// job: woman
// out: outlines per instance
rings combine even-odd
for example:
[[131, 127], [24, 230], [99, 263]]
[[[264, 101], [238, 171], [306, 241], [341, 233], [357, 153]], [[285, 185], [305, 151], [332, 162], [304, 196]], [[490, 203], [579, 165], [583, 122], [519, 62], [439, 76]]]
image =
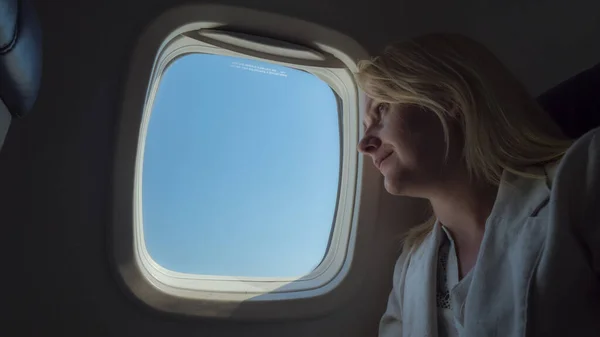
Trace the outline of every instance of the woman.
[[380, 57], [360, 63], [357, 80], [367, 95], [367, 107], [364, 119], [365, 133], [357, 148], [371, 158], [383, 175], [386, 189], [391, 194], [429, 199], [433, 212], [431, 220], [408, 231], [394, 274], [393, 289], [380, 326], [380, 336], [600, 336], [600, 137], [594, 129], [574, 143], [564, 137], [557, 126], [526, 92], [524, 88], [487, 49], [472, 40], [456, 35], [427, 35], [408, 42], [389, 46]]

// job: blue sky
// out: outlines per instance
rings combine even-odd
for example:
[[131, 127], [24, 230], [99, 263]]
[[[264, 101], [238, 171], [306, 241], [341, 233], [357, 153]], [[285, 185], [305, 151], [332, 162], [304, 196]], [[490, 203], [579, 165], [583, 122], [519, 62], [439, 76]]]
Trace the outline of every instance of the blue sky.
[[146, 246], [152, 258], [165, 268], [179, 272], [214, 275], [273, 277], [295, 277], [307, 274], [320, 263], [326, 251], [333, 220], [338, 188], [340, 155], [340, 140], [336, 99], [329, 86], [312, 74], [286, 67], [234, 57], [203, 54], [189, 54], [174, 61], [164, 73], [153, 106], [146, 139], [142, 183], [143, 226]]

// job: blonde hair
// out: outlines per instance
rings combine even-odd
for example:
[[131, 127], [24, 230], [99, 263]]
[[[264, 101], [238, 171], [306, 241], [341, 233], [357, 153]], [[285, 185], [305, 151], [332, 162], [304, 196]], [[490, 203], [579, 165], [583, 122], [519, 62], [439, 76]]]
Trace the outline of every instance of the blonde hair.
[[[406, 42], [390, 44], [379, 57], [359, 62], [359, 70], [356, 76], [359, 85], [367, 95], [380, 102], [417, 105], [435, 113], [442, 123], [446, 144], [446, 156], [449, 148], [449, 121], [458, 122], [464, 136], [463, 155], [466, 166], [471, 177], [499, 185], [503, 170], [522, 176], [535, 177], [524, 169], [534, 165], [541, 165], [560, 159], [571, 144], [551, 118], [527, 92], [523, 85], [513, 76], [491, 52], [480, 44], [464, 36], [453, 34], [433, 34], [419, 37]], [[432, 216], [428, 221], [409, 230], [404, 239], [404, 250], [420, 244], [432, 229], [436, 219]]]

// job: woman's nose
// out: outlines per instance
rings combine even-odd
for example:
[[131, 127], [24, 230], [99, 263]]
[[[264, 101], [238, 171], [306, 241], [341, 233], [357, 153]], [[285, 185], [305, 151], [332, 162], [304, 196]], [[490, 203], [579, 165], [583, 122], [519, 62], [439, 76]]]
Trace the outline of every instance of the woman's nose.
[[371, 135], [365, 135], [358, 144], [357, 148], [359, 152], [360, 152], [364, 154], [369, 154], [377, 151], [377, 150], [381, 145], [381, 140], [378, 138]]

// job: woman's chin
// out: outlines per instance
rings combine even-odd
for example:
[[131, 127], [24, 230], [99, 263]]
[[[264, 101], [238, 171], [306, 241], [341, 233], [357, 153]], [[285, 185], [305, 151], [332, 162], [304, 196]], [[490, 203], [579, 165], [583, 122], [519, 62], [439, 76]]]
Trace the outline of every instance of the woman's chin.
[[407, 179], [403, 179], [397, 175], [391, 177], [384, 175], [384, 186], [387, 192], [393, 195], [397, 196], [418, 197], [423, 197], [417, 192], [421, 190], [416, 183], [407, 177]]
[[392, 194], [393, 195], [403, 195], [402, 190], [403, 190], [400, 185], [399, 182], [394, 179], [390, 179], [384, 175], [384, 187], [388, 193]]

